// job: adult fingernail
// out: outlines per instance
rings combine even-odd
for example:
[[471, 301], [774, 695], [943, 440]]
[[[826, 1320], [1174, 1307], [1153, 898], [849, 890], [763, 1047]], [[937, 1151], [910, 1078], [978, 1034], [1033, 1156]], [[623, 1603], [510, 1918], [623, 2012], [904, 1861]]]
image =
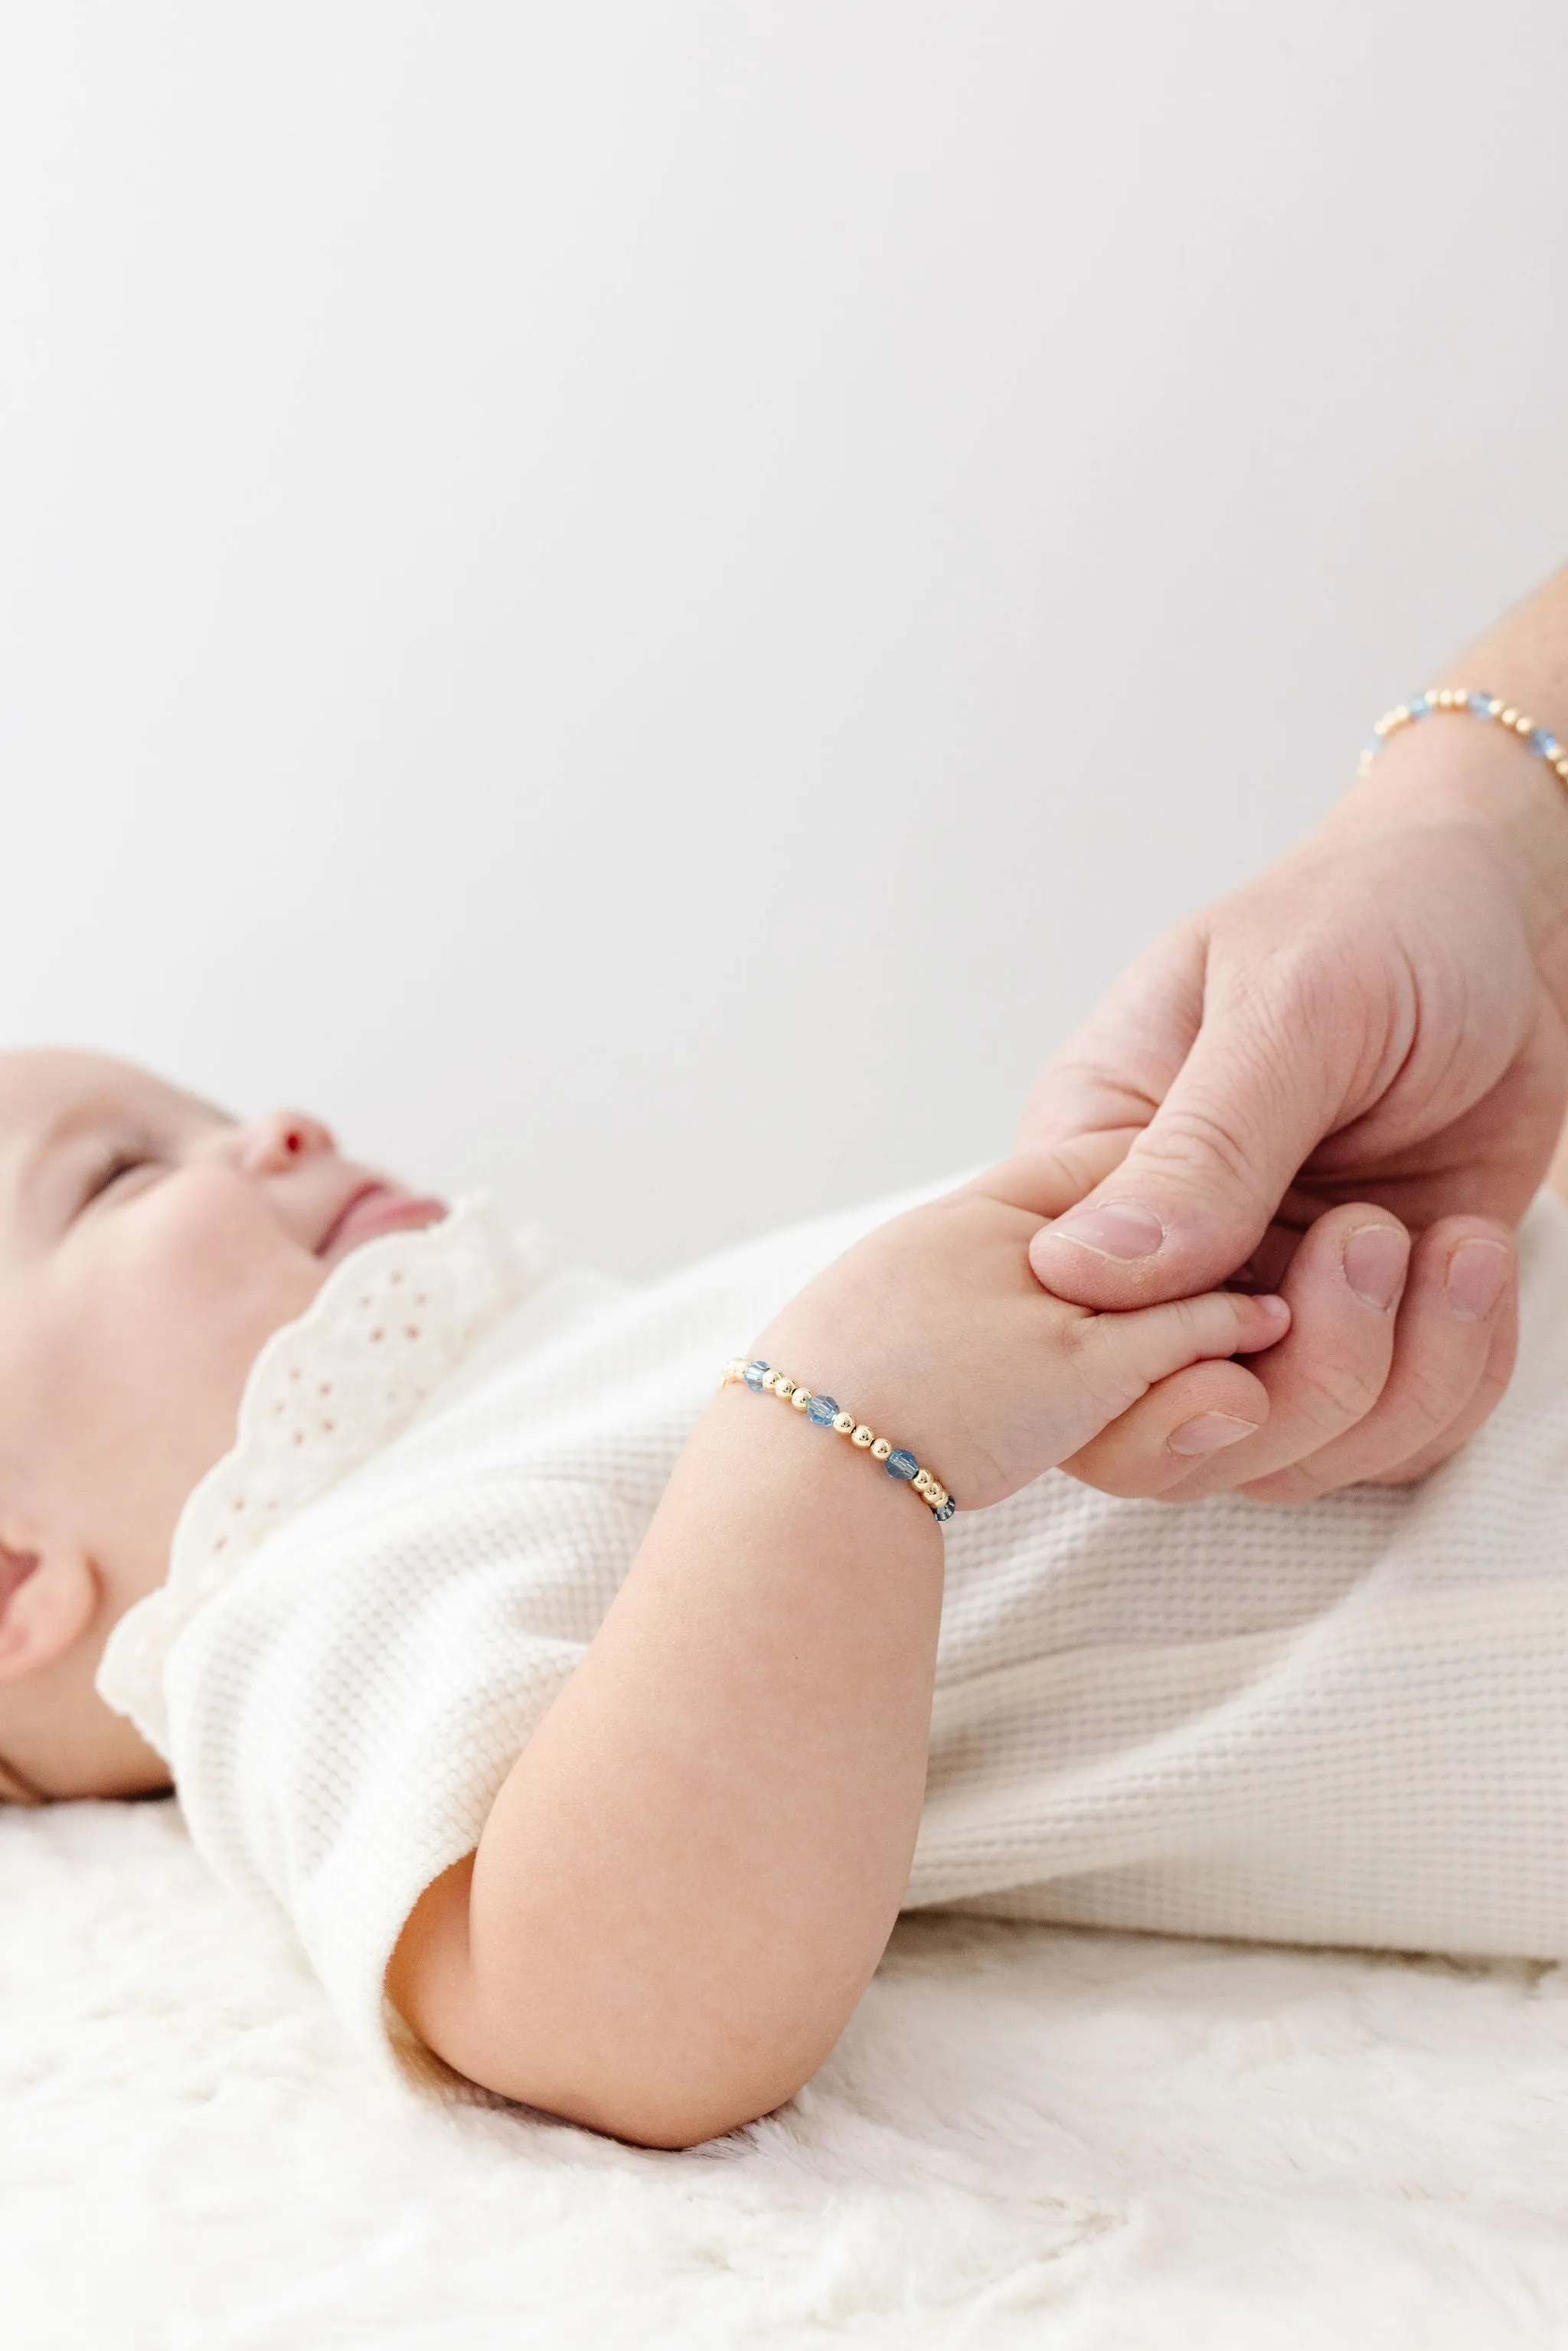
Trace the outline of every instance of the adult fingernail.
[[1197, 1416], [1178, 1426], [1166, 1440], [1169, 1449], [1180, 1455], [1194, 1456], [1212, 1452], [1255, 1433], [1259, 1425], [1239, 1416], [1215, 1411]]
[[1374, 1226], [1356, 1229], [1346, 1244], [1343, 1261], [1346, 1280], [1354, 1293], [1365, 1303], [1385, 1311], [1392, 1307], [1401, 1289], [1408, 1259], [1409, 1245], [1406, 1235], [1390, 1227]]
[[1065, 1238], [1105, 1256], [1120, 1259], [1139, 1259], [1156, 1252], [1165, 1238], [1165, 1227], [1154, 1213], [1134, 1202], [1113, 1202], [1071, 1211], [1051, 1228], [1051, 1236]]
[[1503, 1289], [1508, 1269], [1508, 1251], [1502, 1243], [1479, 1238], [1462, 1241], [1450, 1257], [1445, 1285], [1450, 1309], [1459, 1320], [1484, 1321], [1496, 1305]]

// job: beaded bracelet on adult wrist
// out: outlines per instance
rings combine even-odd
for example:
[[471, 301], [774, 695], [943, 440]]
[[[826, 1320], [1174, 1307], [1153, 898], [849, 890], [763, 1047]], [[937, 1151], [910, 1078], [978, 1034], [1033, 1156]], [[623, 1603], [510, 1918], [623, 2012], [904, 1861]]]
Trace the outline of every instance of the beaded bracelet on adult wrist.
[[1549, 766], [1560, 781], [1568, 786], [1568, 747], [1519, 708], [1487, 692], [1457, 687], [1434, 688], [1391, 710], [1376, 722], [1372, 737], [1361, 754], [1358, 773], [1365, 778], [1377, 755], [1389, 738], [1407, 726], [1432, 715], [1457, 714], [1496, 724], [1519, 737], [1527, 748]]
[[921, 1467], [913, 1454], [879, 1436], [850, 1412], [841, 1409], [834, 1397], [814, 1393], [761, 1360], [734, 1358], [726, 1364], [719, 1384], [720, 1387], [741, 1380], [757, 1394], [770, 1394], [801, 1412], [813, 1426], [845, 1437], [853, 1447], [882, 1464], [890, 1477], [910, 1485], [941, 1524], [954, 1516], [956, 1504], [935, 1475]]

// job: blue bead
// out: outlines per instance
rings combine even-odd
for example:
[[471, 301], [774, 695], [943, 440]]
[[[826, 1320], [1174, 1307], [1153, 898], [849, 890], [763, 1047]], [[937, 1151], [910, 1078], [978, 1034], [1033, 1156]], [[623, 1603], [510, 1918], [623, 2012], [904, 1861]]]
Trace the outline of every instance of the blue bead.
[[918, 1472], [918, 1464], [915, 1457], [906, 1450], [901, 1449], [892, 1453], [884, 1465], [888, 1475], [897, 1479], [907, 1481], [913, 1479]]
[[1382, 750], [1384, 747], [1383, 737], [1375, 736], [1368, 739], [1364, 747], [1364, 756], [1374, 759]]
[[754, 1392], [762, 1393], [764, 1374], [771, 1367], [764, 1361], [759, 1359], [747, 1363], [744, 1374], [745, 1382]]
[[831, 1397], [813, 1394], [806, 1408], [808, 1419], [820, 1426], [830, 1425], [838, 1416], [839, 1406], [836, 1401]]
[[1533, 731], [1528, 739], [1531, 748], [1539, 756], [1548, 758], [1556, 757], [1559, 747], [1556, 739], [1546, 730], [1538, 728]]
[[946, 1523], [955, 1514], [956, 1504], [950, 1494], [946, 1500], [934, 1515], [938, 1523]]
[[1483, 717], [1490, 715], [1490, 704], [1491, 697], [1480, 692], [1471, 692], [1468, 697], [1468, 705], [1472, 714]]
[[1412, 719], [1419, 719], [1425, 717], [1428, 713], [1430, 706], [1427, 696], [1424, 694], [1412, 699], [1407, 705]]

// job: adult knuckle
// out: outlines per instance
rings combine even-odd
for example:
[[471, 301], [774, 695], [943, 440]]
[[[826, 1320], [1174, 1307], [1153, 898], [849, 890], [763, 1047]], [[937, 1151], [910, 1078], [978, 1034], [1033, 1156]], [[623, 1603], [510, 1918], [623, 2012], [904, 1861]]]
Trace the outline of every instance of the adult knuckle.
[[1331, 1354], [1308, 1357], [1297, 1367], [1296, 1401], [1305, 1418], [1314, 1425], [1343, 1427], [1363, 1419], [1382, 1397], [1385, 1373]]
[[1249, 1499], [1277, 1505], [1289, 1505], [1315, 1500], [1333, 1489], [1337, 1482], [1330, 1472], [1314, 1468], [1310, 1459], [1285, 1467], [1262, 1478], [1247, 1482], [1239, 1489]]
[[1456, 1378], [1452, 1371], [1439, 1371], [1415, 1360], [1399, 1366], [1389, 1383], [1388, 1402], [1397, 1408], [1403, 1421], [1419, 1429], [1439, 1430], [1450, 1421], [1469, 1395], [1470, 1382]]
[[1201, 1171], [1207, 1178], [1218, 1165], [1228, 1180], [1239, 1186], [1248, 1182], [1255, 1155], [1234, 1112], [1224, 1104], [1188, 1102], [1172, 1105], [1139, 1147], [1144, 1163], [1166, 1164], [1180, 1175]]

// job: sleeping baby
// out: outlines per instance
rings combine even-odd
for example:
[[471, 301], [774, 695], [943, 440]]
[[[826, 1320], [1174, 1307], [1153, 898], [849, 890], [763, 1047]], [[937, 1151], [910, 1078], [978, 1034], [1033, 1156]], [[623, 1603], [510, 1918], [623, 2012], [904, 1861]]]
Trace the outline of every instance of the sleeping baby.
[[[1194, 1370], [1272, 1347], [1291, 1319], [1281, 1299], [1234, 1290], [1103, 1316], [1051, 1298], [1029, 1270], [1030, 1239], [1106, 1173], [1114, 1157], [1016, 1158], [961, 1184], [769, 1235], [642, 1289], [552, 1261], [480, 1196], [449, 1207], [342, 1157], [326, 1127], [292, 1113], [244, 1123], [131, 1067], [89, 1054], [0, 1055], [0, 1755], [13, 1801], [177, 1790], [196, 1845], [231, 1889], [284, 1913], [349, 2026], [381, 2060], [430, 2095], [517, 2100], [648, 2146], [685, 2147], [770, 2110], [810, 2078], [852, 2014], [901, 1907], [943, 1905], [994, 1915], [1186, 1933], [1470, 1953], [1562, 1956], [1568, 1935], [1568, 1207], [1543, 1193], [1522, 1225], [1521, 1360], [1509, 1397], [1464, 1453], [1416, 1486], [1363, 1488], [1279, 1509], [1225, 1495], [1178, 1509], [1110, 1496], [1071, 1474], [1119, 1425], [1187, 1454], [1223, 1433]], [[1365, 1207], [1333, 1212], [1343, 1249], [1396, 1219]]]

